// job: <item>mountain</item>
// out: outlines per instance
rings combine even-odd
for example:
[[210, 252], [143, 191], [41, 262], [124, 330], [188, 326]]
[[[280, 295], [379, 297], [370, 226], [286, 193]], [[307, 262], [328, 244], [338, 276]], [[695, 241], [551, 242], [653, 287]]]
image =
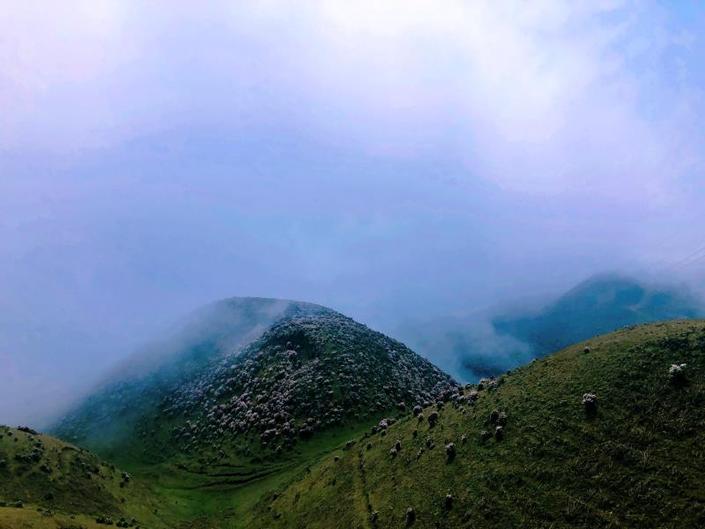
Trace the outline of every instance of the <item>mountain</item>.
[[494, 329], [501, 335], [508, 335], [528, 344], [535, 355], [539, 356], [556, 351], [573, 343], [626, 326], [657, 321], [697, 318], [704, 315], [701, 303], [687, 292], [665, 286], [650, 286], [631, 278], [609, 274], [596, 276], [581, 283], [535, 314], [528, 314], [496, 316], [493, 320]]
[[384, 417], [389, 425], [416, 406], [455, 392], [457, 387], [453, 379], [400, 343], [333, 310], [308, 303], [255, 298], [234, 298], [213, 304], [190, 318], [173, 336], [134, 356], [128, 365], [116, 370], [98, 389], [56, 423], [51, 432], [61, 438], [88, 449], [128, 470], [136, 483], [144, 485], [160, 502], [160, 518], [183, 528], [245, 527], [242, 521], [265, 492], [289, 480]]
[[596, 335], [607, 333], [628, 325], [677, 319], [691, 319], [705, 316], [703, 303], [686, 289], [663, 285], [655, 285], [617, 274], [601, 274], [588, 279], [557, 298], [536, 308], [529, 309], [524, 301], [517, 309], [497, 308], [481, 312], [441, 317], [432, 320], [410, 322], [400, 327], [395, 334], [412, 348], [433, 359], [437, 365], [459, 379], [473, 382], [484, 376], [496, 375], [536, 358]]
[[316, 314], [328, 310], [313, 304], [262, 298], [229, 298], [203, 307], [176, 324], [167, 337], [156, 341], [134, 354], [107, 376], [87, 397], [82, 400], [50, 429], [60, 437], [109, 454], [110, 449], [134, 441], [136, 430], [152, 416], [159, 415], [163, 398], [200, 374], [212, 364], [228, 356], [234, 355], [258, 338], [276, 321], [295, 314]]
[[425, 406], [416, 418], [412, 413], [391, 425], [366, 432], [263, 497], [242, 525], [251, 528], [459, 528], [585, 528], [616, 527], [649, 529], [705, 526], [705, 451], [701, 450], [705, 435], [705, 321], [678, 321], [631, 327], [578, 344], [531, 363], [497, 379], [466, 387], [442, 405]]
[[[56, 425], [54, 432], [84, 448], [96, 448], [98, 455], [45, 436], [40, 450], [34, 433], [11, 431], [0, 445], [0, 459], [13, 460], [9, 474], [0, 467], [0, 501], [25, 500], [31, 508], [0, 507], [0, 528], [94, 527], [98, 516], [135, 517], [143, 529], [306, 528], [464, 527], [581, 528], [618, 527], [648, 529], [704, 526], [705, 515], [705, 451], [698, 449], [705, 441], [705, 321], [680, 321], [628, 327], [569, 347], [500, 376], [462, 387], [407, 347], [329, 308], [304, 303], [244, 298], [222, 301], [203, 310], [173, 337], [139, 355]], [[123, 476], [113, 463], [130, 472], [129, 483]]]
[[15, 428], [0, 425], [0, 529], [16, 529], [20, 527], [75, 527], [92, 526], [97, 520], [112, 521], [126, 527], [148, 526], [153, 527], [164, 527], [154, 515], [154, 509], [160, 506], [146, 488], [134, 482], [130, 475], [103, 461], [91, 453], [25, 427]]
[[262, 446], [280, 453], [323, 430], [379, 418], [380, 414], [425, 402], [454, 387], [453, 380], [402, 344], [328, 308], [306, 303], [250, 298], [237, 298], [217, 303], [200, 314], [196, 323], [155, 349], [136, 359], [141, 369], [130, 368], [117, 375], [55, 425], [54, 434], [112, 458], [135, 457], [153, 461], [206, 447], [224, 455], [234, 451], [246, 457]]

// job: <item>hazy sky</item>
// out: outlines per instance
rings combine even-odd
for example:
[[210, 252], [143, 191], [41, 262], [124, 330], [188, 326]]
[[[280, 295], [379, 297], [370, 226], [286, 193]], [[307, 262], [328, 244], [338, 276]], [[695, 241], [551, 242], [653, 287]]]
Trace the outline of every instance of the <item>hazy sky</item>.
[[47, 414], [166, 323], [208, 301], [236, 294], [302, 299], [327, 304], [378, 328], [391, 330], [399, 320], [479, 309], [510, 299], [558, 291], [596, 271], [611, 270], [697, 274], [705, 265], [698, 252], [685, 265], [668, 268], [705, 245], [705, 126], [705, 10], [699, 2], [371, 0], [211, 2], [96, 0], [54, 2], [24, 0], [1, 2], [0, 13], [0, 422], [30, 422]]

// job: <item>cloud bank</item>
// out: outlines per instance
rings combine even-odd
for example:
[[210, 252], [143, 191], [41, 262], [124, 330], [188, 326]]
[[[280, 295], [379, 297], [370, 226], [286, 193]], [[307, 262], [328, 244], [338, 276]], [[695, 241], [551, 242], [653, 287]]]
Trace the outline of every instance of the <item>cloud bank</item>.
[[[478, 310], [504, 300], [558, 292], [597, 270], [624, 269], [659, 274], [703, 246], [703, 104], [705, 18], [696, 6], [626, 1], [512, 1], [206, 2], [75, 1], [61, 3], [17, 2], [0, 9], [0, 364], [13, 381], [0, 389], [0, 422], [38, 417], [150, 337], [171, 320], [213, 300], [232, 295], [256, 295], [308, 300], [332, 306], [383, 330], [392, 330], [404, 319]], [[695, 256], [677, 274], [701, 277], [702, 260]]]

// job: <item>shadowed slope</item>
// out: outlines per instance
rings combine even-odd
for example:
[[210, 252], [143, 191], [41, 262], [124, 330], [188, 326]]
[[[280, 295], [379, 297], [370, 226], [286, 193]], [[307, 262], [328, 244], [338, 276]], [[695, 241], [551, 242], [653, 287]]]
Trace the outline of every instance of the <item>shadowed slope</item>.
[[673, 287], [650, 286], [633, 279], [613, 274], [596, 276], [581, 283], [534, 315], [508, 316], [495, 317], [493, 324], [497, 331], [527, 343], [537, 356], [553, 352], [593, 336], [613, 331], [623, 326], [669, 320], [695, 318], [704, 315], [701, 303], [688, 293]]

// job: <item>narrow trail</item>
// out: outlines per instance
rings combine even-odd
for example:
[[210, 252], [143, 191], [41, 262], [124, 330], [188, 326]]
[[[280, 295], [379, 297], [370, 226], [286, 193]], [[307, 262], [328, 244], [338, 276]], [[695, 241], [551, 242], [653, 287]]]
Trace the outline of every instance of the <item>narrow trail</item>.
[[368, 529], [372, 529], [371, 514], [373, 510], [370, 501], [366, 478], [365, 467], [364, 449], [360, 448], [357, 452], [357, 459], [358, 461], [357, 470], [354, 474], [354, 488], [356, 492], [355, 497], [356, 509], [361, 513], [362, 519], [362, 527]]

